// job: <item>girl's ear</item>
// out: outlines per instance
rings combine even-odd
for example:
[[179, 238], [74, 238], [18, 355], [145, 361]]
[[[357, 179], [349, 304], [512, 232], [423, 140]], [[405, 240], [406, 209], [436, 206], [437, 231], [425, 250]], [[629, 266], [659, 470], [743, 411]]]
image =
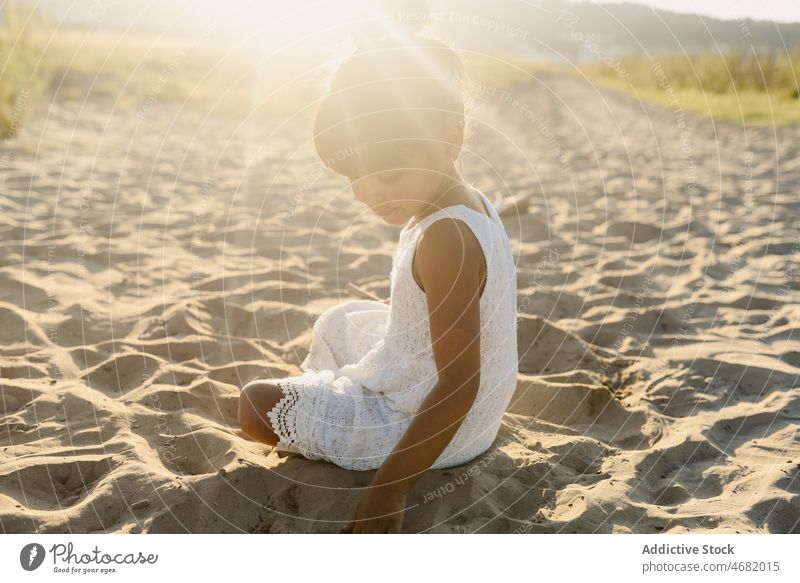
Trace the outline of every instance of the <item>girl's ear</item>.
[[462, 119], [461, 121], [451, 123], [446, 133], [445, 141], [447, 145], [447, 153], [451, 161], [455, 161], [459, 156], [463, 146], [464, 136], [464, 123]]

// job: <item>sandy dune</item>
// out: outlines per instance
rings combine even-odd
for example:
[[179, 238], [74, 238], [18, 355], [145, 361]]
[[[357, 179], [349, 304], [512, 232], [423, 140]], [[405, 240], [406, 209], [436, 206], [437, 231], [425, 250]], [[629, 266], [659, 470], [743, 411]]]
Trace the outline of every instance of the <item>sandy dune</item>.
[[[342, 527], [372, 475], [278, 453], [243, 436], [236, 423], [239, 388], [252, 379], [295, 374], [308, 349], [310, 325], [322, 309], [351, 297], [344, 288], [350, 280], [386, 298], [397, 229], [368, 214], [338, 178], [323, 171], [310, 149], [307, 119], [237, 124], [216, 115], [156, 103], [138, 112], [115, 111], [108, 103], [43, 104], [18, 139], [3, 146], [0, 282], [0, 526], [4, 532], [333, 532]], [[493, 448], [470, 464], [425, 475], [410, 494], [404, 529], [409, 532], [800, 532], [800, 328], [798, 252], [800, 247], [800, 128], [745, 128], [642, 105], [631, 99], [597, 91], [577, 78], [543, 77], [515, 93], [516, 105], [502, 91], [486, 92], [475, 107], [470, 150], [462, 159], [465, 176], [493, 199], [522, 196], [531, 203], [527, 213], [504, 219], [518, 260], [520, 372], [517, 393]]]

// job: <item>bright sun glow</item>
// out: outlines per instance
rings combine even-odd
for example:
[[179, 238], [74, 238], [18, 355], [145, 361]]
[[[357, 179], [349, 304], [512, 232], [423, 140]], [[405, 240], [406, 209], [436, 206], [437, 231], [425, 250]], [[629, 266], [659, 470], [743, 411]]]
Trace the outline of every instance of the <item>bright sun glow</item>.
[[381, 9], [381, 5], [392, 5], [389, 1], [378, 2], [374, 0], [294, 0], [290, 2], [278, 2], [258, 0], [231, 0], [221, 3], [216, 0], [176, 0], [160, 4], [157, 9], [160, 19], [180, 19], [184, 28], [190, 27], [200, 33], [215, 37], [234, 38], [245, 44], [258, 44], [265, 48], [289, 45], [295, 45], [299, 50], [324, 48], [326, 44], [348, 41], [354, 33], [365, 28], [381, 30], [382, 34], [394, 35], [404, 24], [410, 24], [420, 19], [420, 13], [401, 12]]

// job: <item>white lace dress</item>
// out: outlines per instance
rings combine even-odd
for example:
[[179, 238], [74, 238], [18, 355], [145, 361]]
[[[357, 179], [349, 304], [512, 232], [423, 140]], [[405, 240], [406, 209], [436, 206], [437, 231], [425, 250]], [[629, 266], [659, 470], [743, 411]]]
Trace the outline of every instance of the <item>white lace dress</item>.
[[501, 420], [515, 389], [518, 366], [516, 292], [516, 269], [509, 241], [495, 209], [484, 193], [479, 193], [491, 218], [464, 205], [443, 207], [401, 232], [391, 271], [391, 305], [371, 300], [346, 301], [325, 311], [314, 323], [311, 350], [301, 365], [304, 374], [276, 379], [285, 396], [267, 413], [273, 430], [279, 437], [278, 449], [298, 453], [310, 459], [323, 459], [350, 470], [378, 469], [404, 433], [421, 403], [437, 382], [437, 371], [432, 350], [426, 297], [412, 276], [411, 265], [418, 238], [431, 223], [448, 216], [466, 222], [482, 246], [488, 270], [486, 284], [480, 300], [481, 338], [481, 381], [476, 400], [454, 438], [433, 465], [434, 469], [456, 466], [472, 460], [491, 446], [500, 428]]

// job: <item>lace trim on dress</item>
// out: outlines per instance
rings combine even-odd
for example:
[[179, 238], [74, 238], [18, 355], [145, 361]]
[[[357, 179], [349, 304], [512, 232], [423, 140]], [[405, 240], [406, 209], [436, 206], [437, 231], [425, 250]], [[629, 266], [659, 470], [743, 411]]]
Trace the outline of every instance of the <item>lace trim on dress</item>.
[[299, 395], [296, 388], [278, 383], [278, 385], [284, 395], [281, 398], [267, 414], [273, 431], [278, 435], [281, 441], [296, 444], [297, 440], [296, 418], [292, 411], [297, 405], [299, 401]]
[[[309, 459], [323, 459], [320, 455], [305, 448], [300, 444], [309, 443], [310, 434], [307, 424], [302, 423], [301, 415], [308, 415], [308, 403], [301, 407], [304, 394], [300, 387], [286, 381], [275, 383], [284, 394], [267, 414], [272, 429], [279, 439], [276, 448], [301, 454]], [[304, 375], [294, 378], [303, 378]]]

